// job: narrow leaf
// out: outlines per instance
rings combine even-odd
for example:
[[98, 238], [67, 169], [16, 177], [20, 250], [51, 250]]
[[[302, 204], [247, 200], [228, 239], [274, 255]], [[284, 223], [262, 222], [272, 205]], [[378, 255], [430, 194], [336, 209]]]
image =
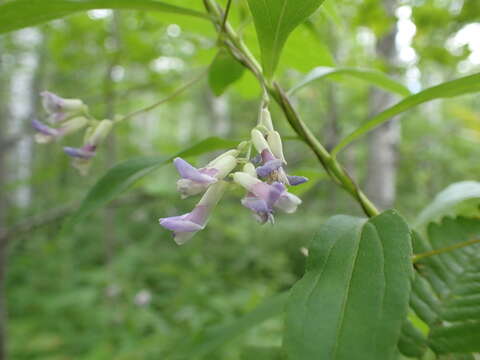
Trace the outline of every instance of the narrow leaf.
[[118, 164], [108, 170], [106, 174], [101, 178], [98, 181], [87, 194], [79, 208], [71, 217], [64, 229], [69, 229], [97, 209], [103, 206], [115, 198], [131, 186], [141, 178], [162, 166], [169, 163], [177, 156], [185, 157], [194, 156], [213, 151], [236, 146], [239, 142], [222, 139], [217, 137], [212, 137], [206, 139], [195, 145], [179, 153], [172, 157], [142, 157], [128, 160]]
[[467, 76], [432, 87], [415, 94], [407, 97], [395, 105], [383, 111], [376, 115], [345, 138], [334, 148], [331, 155], [336, 155], [342, 149], [353, 141], [395, 116], [423, 103], [436, 99], [454, 97], [480, 91], [480, 73]]
[[287, 306], [286, 333], [284, 342], [288, 357], [292, 360], [309, 360], [313, 359], [332, 360], [351, 360], [392, 359], [396, 353], [401, 330], [407, 314], [410, 289], [410, 279], [412, 275], [410, 234], [407, 226], [403, 219], [393, 211], [388, 211], [369, 220], [343, 216], [334, 216], [323, 226], [311, 246], [306, 275], [293, 287]]
[[343, 75], [363, 80], [372, 85], [374, 85], [397, 94], [404, 96], [410, 95], [410, 91], [403, 85], [380, 71], [369, 69], [347, 68], [317, 67], [307, 74], [297, 85], [290, 89], [289, 93], [291, 94], [303, 87], [312, 83], [312, 82], [337, 75]]
[[39, 24], [67, 16], [80, 11], [85, 11], [95, 9], [119, 9], [138, 10], [166, 12], [194, 16], [200, 18], [208, 18], [205, 14], [191, 9], [175, 6], [162, 1], [152, 0], [137, 0], [135, 1], [127, 0], [30, 0], [14, 0], [0, 5], [0, 33], [4, 33]]
[[245, 68], [234, 59], [228, 52], [221, 50], [216, 56], [209, 69], [208, 80], [210, 87], [215, 95], [218, 96], [222, 95], [227, 88], [242, 77]]
[[261, 50], [262, 62], [265, 75], [267, 78], [271, 78], [278, 64], [281, 52], [286, 41], [291, 32], [318, 9], [324, 0], [248, 0], [248, 2], [254, 21]]

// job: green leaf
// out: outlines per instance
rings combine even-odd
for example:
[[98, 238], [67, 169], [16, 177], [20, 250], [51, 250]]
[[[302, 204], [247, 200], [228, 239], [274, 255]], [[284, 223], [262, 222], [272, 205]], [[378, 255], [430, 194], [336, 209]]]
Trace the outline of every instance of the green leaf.
[[404, 220], [395, 211], [388, 211], [368, 220], [346, 216], [336, 216], [328, 220], [312, 243], [305, 276], [294, 285], [287, 305], [286, 332], [284, 342], [288, 358], [294, 360], [309, 360], [313, 359], [332, 360], [367, 360], [378, 359], [387, 360], [392, 359], [396, 352], [401, 329], [407, 315], [410, 287], [410, 281], [412, 274], [410, 232]]
[[405, 98], [398, 103], [376, 115], [345, 138], [334, 148], [331, 155], [336, 155], [342, 149], [356, 139], [370, 131], [379, 125], [387, 121], [396, 115], [400, 114], [414, 107], [429, 101], [442, 98], [449, 98], [480, 91], [480, 73], [467, 76], [432, 87]]
[[229, 85], [233, 84], [242, 77], [245, 68], [239, 63], [225, 50], [220, 50], [209, 68], [208, 79], [210, 87], [215, 95], [218, 96], [222, 95]]
[[262, 347], [256, 346], [258, 347], [250, 347], [244, 350], [242, 354], [241, 360], [282, 360], [282, 353], [280, 347]]
[[324, 0], [247, 0], [253, 17], [261, 51], [264, 74], [267, 78], [271, 78], [277, 66], [283, 46], [291, 32], [317, 10]]
[[[429, 325], [428, 344], [437, 354], [465, 353], [480, 352], [480, 243], [468, 247], [458, 248], [449, 252], [423, 258], [417, 262], [418, 272], [412, 288], [411, 306], [420, 318]], [[457, 218], [444, 218], [440, 224], [432, 223], [428, 226], [426, 239], [415, 233], [413, 242], [415, 253], [422, 253], [447, 247], [480, 237], [480, 219], [459, 217]]]
[[336, 75], [344, 75], [360, 79], [384, 89], [403, 96], [407, 96], [410, 95], [410, 91], [403, 85], [380, 71], [369, 69], [345, 68], [317, 67], [307, 74], [297, 85], [290, 89], [289, 93], [291, 94], [303, 87], [317, 80], [318, 80]]
[[432, 203], [427, 206], [420, 214], [415, 225], [417, 229], [431, 222], [435, 222], [445, 216], [450, 215], [470, 215], [473, 213], [478, 213], [478, 207], [480, 203], [480, 183], [473, 181], [464, 181], [449, 185], [446, 189], [437, 194]]
[[101, 177], [88, 193], [78, 209], [70, 218], [65, 226], [65, 232], [76, 224], [97, 209], [103, 206], [118, 196], [133, 185], [137, 181], [141, 178], [162, 166], [169, 163], [177, 156], [184, 157], [194, 156], [213, 151], [220, 150], [236, 146], [239, 142], [222, 139], [217, 137], [212, 137], [206, 139], [183, 151], [171, 157], [141, 157], [124, 161], [109, 169], [105, 175]]
[[410, 357], [418, 358], [422, 357], [428, 348], [426, 338], [410, 321], [406, 321], [403, 325], [400, 337], [398, 344], [399, 351], [404, 355]]
[[0, 33], [4, 33], [39, 24], [70, 15], [76, 12], [97, 9], [120, 9], [139, 10], [167, 12], [192, 16], [209, 19], [205, 14], [197, 11], [169, 4], [165, 2], [154, 0], [137, 0], [135, 1], [127, 0], [27, 0], [14, 0], [0, 5]]
[[229, 341], [235, 338], [251, 328], [260, 324], [266, 320], [276, 315], [280, 314], [283, 310], [288, 296], [288, 292], [284, 292], [273, 297], [267, 300], [250, 313], [231, 323], [224, 325], [208, 329], [187, 341], [183, 341], [172, 349], [172, 354], [169, 359], [177, 360], [198, 358], [199, 359], [211, 354], [216, 350]]

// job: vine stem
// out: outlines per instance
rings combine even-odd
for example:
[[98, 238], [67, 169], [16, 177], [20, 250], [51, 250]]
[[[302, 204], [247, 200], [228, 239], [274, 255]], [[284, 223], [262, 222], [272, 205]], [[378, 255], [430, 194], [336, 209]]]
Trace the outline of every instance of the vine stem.
[[462, 242], [446, 247], [414, 255], [412, 258], [413, 263], [415, 263], [425, 258], [444, 253], [450, 252], [457, 249], [470, 246], [475, 244], [480, 243], [480, 239], [473, 239], [466, 241]]
[[206, 10], [210, 14], [217, 29], [220, 34], [224, 32], [225, 36], [220, 36], [224, 44], [230, 52], [233, 57], [246, 67], [256, 76], [263, 87], [264, 87], [280, 106], [287, 120], [293, 129], [301, 139], [307, 143], [331, 178], [353, 197], [361, 206], [365, 214], [370, 217], [380, 214], [375, 206], [360, 189], [341, 164], [329, 153], [303, 121], [298, 113], [293, 106], [285, 91], [281, 87], [278, 83], [268, 81], [264, 78], [261, 66], [241, 39], [226, 20], [222, 13], [221, 9], [215, 0], [204, 0]]
[[141, 114], [148, 112], [165, 103], [171, 100], [182, 93], [201, 80], [207, 75], [207, 71], [203, 71], [201, 74], [185, 84], [184, 84], [178, 88], [166, 97], [144, 108], [136, 110], [114, 121], [117, 123], [128, 120]]

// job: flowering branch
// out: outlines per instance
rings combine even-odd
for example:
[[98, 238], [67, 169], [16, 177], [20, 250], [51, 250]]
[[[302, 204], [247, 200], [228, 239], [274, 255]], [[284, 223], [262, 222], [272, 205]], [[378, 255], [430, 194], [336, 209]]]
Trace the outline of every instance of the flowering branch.
[[361, 206], [365, 214], [370, 217], [380, 214], [374, 205], [361, 190], [337, 159], [332, 156], [319, 141], [308, 127], [294, 108], [286, 93], [277, 82], [268, 82], [263, 76], [261, 66], [241, 39], [227, 21], [223, 24], [224, 17], [220, 8], [215, 0], [204, 0], [204, 4], [208, 13], [210, 14], [215, 26], [219, 32], [225, 31], [226, 36], [222, 37], [223, 43], [233, 56], [253, 73], [268, 92], [280, 106], [287, 120], [293, 129], [299, 136], [303, 140], [307, 143], [331, 178], [353, 197]]

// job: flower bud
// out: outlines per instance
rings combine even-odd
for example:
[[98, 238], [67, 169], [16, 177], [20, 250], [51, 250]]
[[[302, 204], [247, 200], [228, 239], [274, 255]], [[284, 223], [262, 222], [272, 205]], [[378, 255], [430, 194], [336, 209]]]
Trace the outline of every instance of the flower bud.
[[262, 153], [265, 149], [270, 150], [269, 146], [263, 135], [259, 130], [255, 129], [254, 128], [251, 132], [251, 139], [254, 146], [258, 153]]
[[109, 134], [113, 126], [113, 122], [110, 120], [102, 120], [97, 126], [91, 134], [86, 141], [86, 143], [92, 145], [97, 146], [104, 141], [104, 140]]
[[255, 167], [250, 161], [243, 166], [243, 172], [244, 172], [252, 176], [253, 177], [257, 177], [257, 175]]
[[61, 135], [68, 135], [73, 133], [76, 132], [84, 127], [88, 124], [88, 120], [84, 117], [76, 117], [63, 123], [59, 129], [61, 133]]
[[270, 112], [269, 112], [268, 108], [262, 108], [260, 114], [260, 118], [259, 125], [263, 125], [268, 131], [272, 131], [274, 130]]
[[267, 141], [274, 156], [278, 159], [282, 160], [283, 164], [287, 164], [283, 152], [283, 147], [281, 138], [280, 134], [276, 131], [270, 131], [267, 135]]
[[48, 91], [44, 91], [40, 94], [42, 97], [42, 104], [45, 110], [49, 115], [49, 121], [54, 122], [60, 122], [66, 119], [70, 115], [74, 115], [85, 111], [86, 106], [84, 104], [80, 99], [66, 99], [62, 98], [55, 94]]

